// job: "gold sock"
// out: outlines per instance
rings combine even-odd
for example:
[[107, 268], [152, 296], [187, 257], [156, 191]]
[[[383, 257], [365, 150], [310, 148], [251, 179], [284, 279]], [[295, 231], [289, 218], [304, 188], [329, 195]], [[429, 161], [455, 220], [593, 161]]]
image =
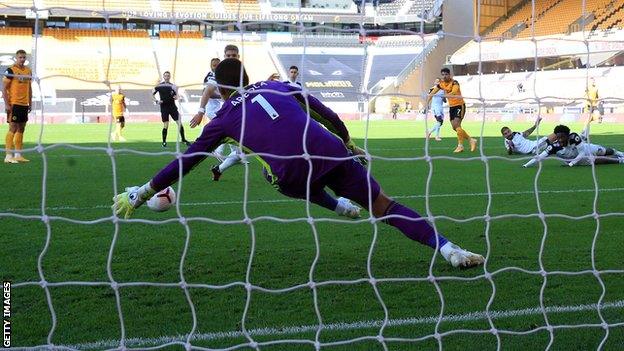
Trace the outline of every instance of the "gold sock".
[[15, 145], [15, 149], [17, 152], [22, 150], [23, 148], [23, 133], [19, 132], [17, 132], [16, 131], [14, 140]]
[[463, 128], [462, 130], [459, 126], [456, 130], [457, 137], [458, 141], [458, 145], [463, 145], [464, 137], [462, 131], [463, 133]]
[[456, 130], [458, 137], [459, 143], [462, 144], [464, 140], [469, 140], [470, 138], [470, 136], [460, 127], [459, 126]]
[[5, 145], [6, 153], [8, 154], [12, 153], [12, 152], [14, 148], [14, 143], [13, 141], [14, 137], [14, 133], [10, 131], [8, 131], [5, 138]]

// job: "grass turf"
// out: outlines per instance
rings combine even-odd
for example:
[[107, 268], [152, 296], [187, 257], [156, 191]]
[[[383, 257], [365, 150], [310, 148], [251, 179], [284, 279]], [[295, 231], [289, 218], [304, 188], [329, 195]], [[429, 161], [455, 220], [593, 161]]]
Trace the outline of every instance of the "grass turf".
[[[381, 350], [380, 324], [352, 323], [384, 319], [383, 299], [390, 320], [404, 320], [384, 327], [382, 334], [389, 349], [437, 348], [440, 341], [444, 349], [497, 349], [543, 349], [552, 342], [552, 349], [596, 349], [607, 335], [595, 305], [604, 291], [604, 302], [613, 304], [600, 311], [609, 327], [604, 349], [617, 349], [624, 344], [624, 275], [622, 271], [622, 166], [596, 166], [594, 179], [592, 167], [562, 167], [557, 160], [546, 160], [537, 178], [538, 168], [523, 169], [521, 157], [506, 157], [499, 131], [502, 124], [488, 123], [483, 130], [483, 155], [500, 157], [482, 161], [479, 153], [450, 154], [456, 141], [445, 124], [442, 142], [430, 142], [431, 166], [419, 157], [425, 156], [422, 122], [388, 121], [369, 123], [367, 146], [375, 158], [370, 169], [386, 193], [423, 214], [428, 207], [439, 231], [461, 246], [488, 256], [486, 269], [454, 270], [438, 256], [431, 266], [432, 250], [410, 241], [392, 227], [367, 221], [346, 221], [323, 209], [310, 206], [313, 225], [307, 222], [306, 203], [283, 197], [261, 178], [259, 163], [251, 162], [247, 182], [244, 167], [233, 167], [217, 184], [211, 181], [210, 165], [217, 161], [208, 159], [183, 180], [179, 213], [188, 220], [189, 233], [174, 210], [157, 215], [142, 207], [134, 216], [154, 223], [120, 222], [116, 233], [109, 206], [115, 183], [119, 192], [126, 186], [142, 184], [173, 158], [172, 154], [139, 155], [128, 150], [161, 153], [159, 124], [128, 124], [127, 143], [114, 144], [114, 159], [106, 153], [108, 125], [46, 125], [41, 135], [45, 153], [29, 152], [30, 164], [1, 165], [0, 180], [8, 189], [0, 214], [1, 278], [14, 282], [12, 319], [13, 346], [45, 345], [52, 323], [45, 292], [39, 284], [38, 257], [46, 282], [101, 282], [93, 286], [69, 284], [48, 287], [57, 321], [51, 341], [56, 345], [77, 345], [81, 348], [117, 348], [121, 330], [114, 290], [110, 287], [107, 266], [110, 252], [110, 272], [115, 282], [175, 283], [168, 286], [123, 285], [119, 290], [126, 339], [132, 339], [129, 347], [147, 347], [167, 343], [158, 337], [185, 335], [194, 327], [191, 306], [178, 284], [181, 270], [186, 283], [204, 286], [188, 289], [197, 320], [193, 346], [223, 348], [249, 343], [241, 334], [222, 335], [209, 333], [241, 331], [247, 299], [245, 329], [273, 328], [252, 336], [265, 350], [314, 350], [315, 328], [294, 330], [288, 327], [319, 325], [314, 300], [326, 328], [319, 335], [320, 342], [338, 350]], [[593, 142], [622, 149], [623, 125], [594, 125]], [[363, 122], [351, 122], [347, 125], [360, 147], [367, 129]], [[508, 311], [491, 321], [500, 334], [493, 334], [488, 319], [472, 312], [484, 312], [489, 301], [491, 311]], [[26, 147], [34, 147], [41, 127], [30, 124], [26, 134]], [[465, 130], [479, 136], [481, 123], [466, 123]], [[549, 308], [546, 319], [555, 327], [550, 334], [539, 301]], [[244, 289], [247, 273], [252, 284], [271, 291]], [[301, 343], [263, 345], [266, 341], [295, 340]], [[41, 220], [43, 198], [50, 228]], [[511, 123], [515, 130], [528, 129], [529, 123]], [[594, 220], [594, 205], [598, 214], [614, 213]], [[315, 291], [306, 285], [311, 279], [318, 284]], [[241, 222], [246, 215], [253, 220], [252, 225]], [[543, 220], [534, 215], [540, 210], [547, 215]], [[431, 275], [437, 277], [435, 285], [426, 279]], [[86, 344], [106, 339], [113, 343]], [[200, 130], [186, 130], [193, 138]], [[438, 315], [460, 317], [437, 320]], [[587, 324], [593, 327], [557, 327]], [[183, 349], [182, 345], [170, 345], [168, 349]], [[379, 282], [370, 284], [369, 273]], [[552, 125], [544, 124], [542, 130], [552, 130]], [[429, 200], [425, 195], [429, 176]], [[186, 241], [189, 249], [182, 262]], [[593, 268], [604, 273], [594, 277]]]

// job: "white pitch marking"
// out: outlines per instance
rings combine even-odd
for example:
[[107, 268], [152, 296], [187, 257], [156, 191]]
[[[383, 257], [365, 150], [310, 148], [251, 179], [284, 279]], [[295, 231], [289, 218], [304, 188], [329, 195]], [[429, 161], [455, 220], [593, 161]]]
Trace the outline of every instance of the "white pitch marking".
[[[291, 327], [268, 327], [248, 330], [248, 334], [252, 336], [275, 336], [294, 335], [309, 332], [315, 332], [318, 328], [317, 324]], [[131, 338], [126, 340], [125, 346], [134, 348], [160, 345], [173, 342], [186, 342], [186, 335], [166, 336], [154, 338]], [[361, 321], [326, 324], [323, 329], [327, 331], [338, 331], [380, 328], [384, 320]], [[540, 307], [501, 311], [490, 311], [490, 317], [494, 319], [511, 318], [525, 316], [540, 315], [544, 312]], [[225, 339], [240, 338], [246, 336], [240, 331], [200, 333], [192, 335], [191, 341], [207, 341]], [[543, 308], [546, 313], [570, 313], [597, 310], [597, 304], [582, 304], [584, 305], [561, 306], [555, 306]], [[401, 326], [427, 324], [432, 324], [438, 322], [438, 315], [429, 317], [393, 319], [389, 320], [388, 326]], [[485, 311], [478, 311], [459, 315], [448, 315], [441, 318], [442, 322], [465, 322], [488, 319]], [[119, 340], [102, 340], [94, 342], [66, 346], [71, 348], [85, 350], [119, 347]], [[603, 303], [600, 310], [624, 308], [624, 299], [615, 302]]]
[[[197, 202], [181, 203], [180, 206], [201, 206], [224, 205], [232, 205], [243, 204], [243, 201], [216, 201], [214, 202]], [[90, 207], [78, 207], [68, 206], [46, 207], [46, 210], [71, 210], [69, 211], [79, 210], [110, 209], [111, 205], [98, 205]], [[430, 194], [429, 198], [452, 197], [487, 196], [487, 192], [479, 193], [459, 193], [437, 194]], [[595, 192], [594, 188], [589, 189], [578, 189], [556, 190], [546, 190], [538, 192], [541, 194], [568, 193], [591, 192]], [[304, 200], [285, 198], [284, 199], [262, 200], [248, 200], [247, 203], [284, 203], [304, 201]], [[511, 191], [507, 192], [492, 192], [491, 195], [515, 195], [534, 194], [534, 191]], [[41, 208], [11, 208], [0, 210], [0, 212], [8, 213], [16, 211], [41, 211]], [[416, 195], [403, 195], [391, 196], [395, 199], [402, 199], [425, 198], [424, 194]], [[605, 188], [598, 191], [603, 192], [615, 192], [624, 191], [624, 188]]]

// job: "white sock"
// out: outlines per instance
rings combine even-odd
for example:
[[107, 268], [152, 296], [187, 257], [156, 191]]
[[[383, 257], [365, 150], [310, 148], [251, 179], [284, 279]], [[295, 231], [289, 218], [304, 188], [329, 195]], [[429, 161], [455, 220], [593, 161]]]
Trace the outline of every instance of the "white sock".
[[434, 135], [437, 137], [439, 137], [440, 133], [441, 123], [437, 121], [436, 121], [433, 127], [432, 132], [433, 132], [437, 133]]
[[222, 155], [223, 156], [224, 154], [225, 144], [222, 144], [218, 146], [214, 151], [214, 153], [218, 155]]
[[13, 154], [11, 153], [7, 153], [5, 158], [13, 158]]
[[21, 153], [17, 152], [15, 152], [14, 157], [17, 158], [21, 157]]
[[222, 173], [226, 170], [234, 165], [240, 161], [240, 158], [237, 153], [230, 153], [226, 159], [219, 165], [219, 171]]
[[445, 260], [449, 261], [450, 255], [454, 250], [460, 249], [460, 247], [456, 245], [449, 241], [447, 243], [442, 246], [439, 250], [441, 255], [445, 258]]

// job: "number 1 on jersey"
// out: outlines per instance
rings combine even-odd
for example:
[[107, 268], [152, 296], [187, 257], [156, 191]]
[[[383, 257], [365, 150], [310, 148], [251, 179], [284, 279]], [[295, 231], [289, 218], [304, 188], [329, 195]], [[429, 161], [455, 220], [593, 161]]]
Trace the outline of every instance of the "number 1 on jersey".
[[277, 112], [269, 102], [260, 94], [258, 94], [252, 99], [252, 103], [259, 103], [260, 105], [265, 111], [274, 121], [276, 119], [280, 116]]

